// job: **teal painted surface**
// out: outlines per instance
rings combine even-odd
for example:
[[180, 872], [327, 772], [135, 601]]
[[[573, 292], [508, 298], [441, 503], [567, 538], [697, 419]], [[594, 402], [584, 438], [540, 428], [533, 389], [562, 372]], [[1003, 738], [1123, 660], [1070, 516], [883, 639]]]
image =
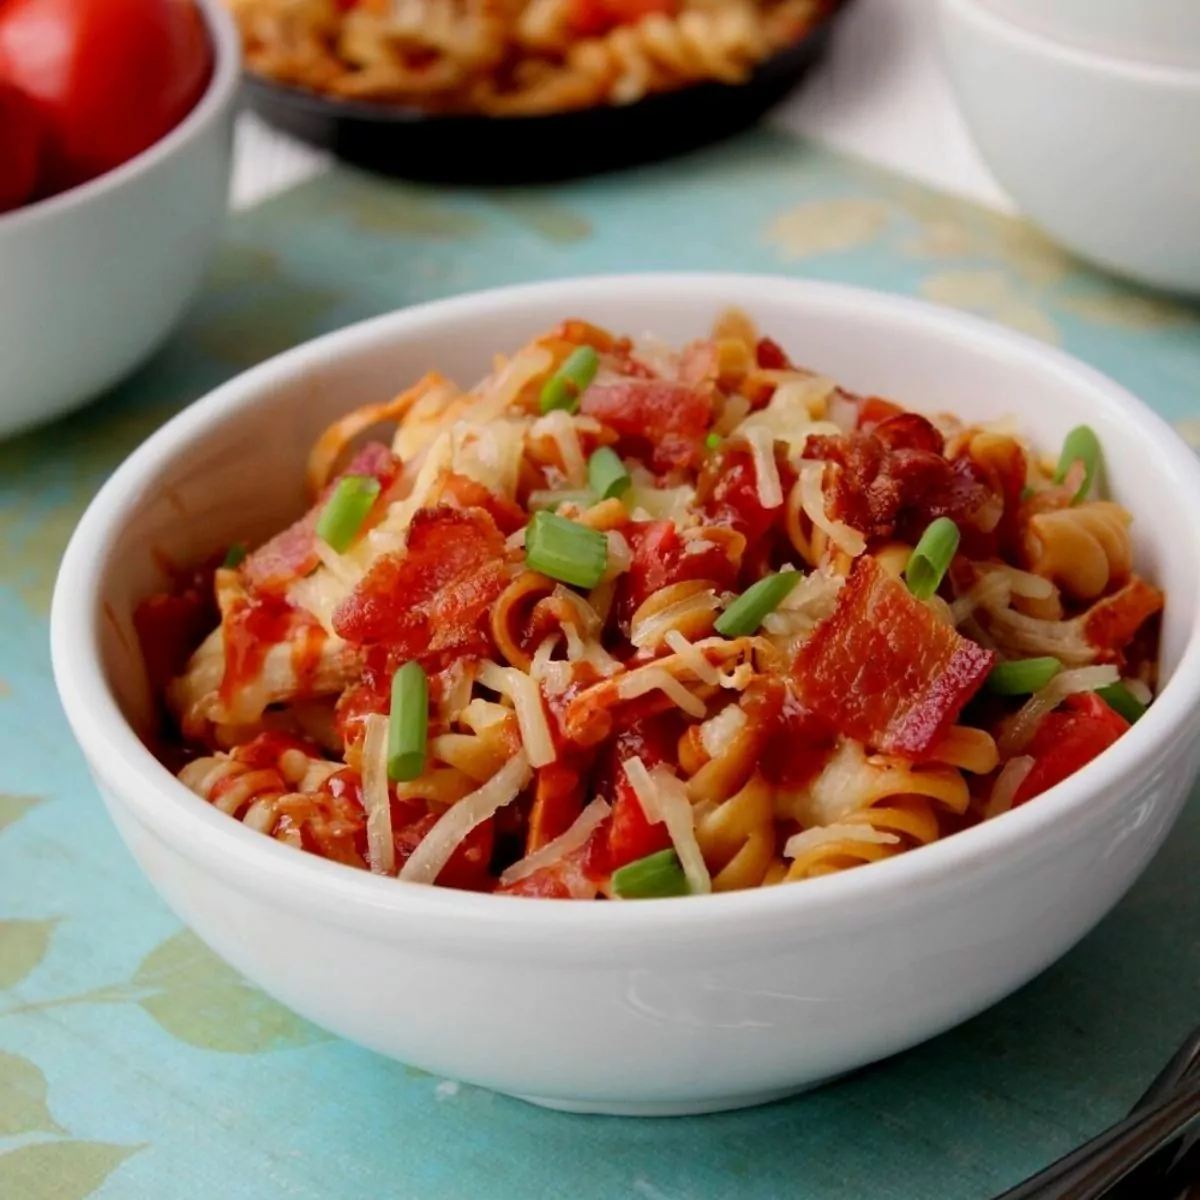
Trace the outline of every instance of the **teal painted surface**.
[[660, 1123], [564, 1116], [427, 1076], [322, 1035], [244, 986], [180, 929], [121, 848], [65, 728], [50, 679], [45, 614], [58, 556], [84, 504], [120, 458], [167, 416], [240, 369], [315, 334], [400, 305], [501, 283], [598, 271], [701, 268], [797, 273], [952, 301], [1055, 341], [1130, 385], [1194, 439], [1200, 429], [1200, 319], [1194, 310], [1132, 292], [1071, 262], [1022, 225], [764, 132], [685, 162], [542, 192], [442, 193], [337, 173], [232, 221], [207, 291], [174, 341], [135, 379], [87, 412], [0, 449], [0, 1197], [34, 1200], [205, 1197], [264, 1200], [352, 1197], [689, 1200], [787, 1196], [796, 1200], [972, 1200], [989, 1196], [1067, 1149], [1124, 1110], [1200, 1013], [1200, 901], [1190, 872], [1200, 850], [1200, 809], [1193, 803], [1162, 855], [1118, 910], [1072, 954], [1006, 1003], [934, 1043], [822, 1091], [757, 1111]]

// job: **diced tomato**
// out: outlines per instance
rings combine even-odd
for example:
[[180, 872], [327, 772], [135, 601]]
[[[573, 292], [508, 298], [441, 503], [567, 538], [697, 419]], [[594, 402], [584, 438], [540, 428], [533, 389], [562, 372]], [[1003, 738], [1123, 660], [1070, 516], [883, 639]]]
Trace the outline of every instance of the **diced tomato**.
[[759, 368], [765, 370], [792, 370], [794, 367], [785, 351], [772, 339], [764, 337], [759, 339], [756, 348], [756, 361]]
[[1049, 713], [1040, 722], [1027, 751], [1036, 761], [1013, 798], [1014, 806], [1024, 803], [1066, 779], [1115, 743], [1131, 726], [1098, 696], [1089, 693], [1068, 698], [1063, 709]]
[[16, 208], [33, 198], [41, 175], [44, 137], [38, 108], [25, 93], [0, 81], [0, 213]]
[[623, 530], [631, 551], [630, 569], [619, 577], [616, 595], [616, 609], [619, 622], [626, 628], [632, 615], [644, 600], [658, 590], [671, 584], [697, 579], [711, 579], [720, 590], [733, 585], [739, 565], [731, 561], [724, 545], [716, 541], [695, 540], [686, 544], [672, 521], [633, 522]]
[[489, 609], [507, 582], [504, 539], [489, 513], [476, 508], [462, 510], [444, 507], [418, 510], [409, 527], [405, 553], [383, 555], [333, 615], [334, 629], [346, 640], [360, 645], [383, 644], [401, 661], [444, 650], [461, 653], [482, 652], [488, 647], [483, 624]]
[[646, 461], [655, 471], [664, 472], [672, 469], [697, 465], [703, 459], [703, 443], [712, 418], [713, 399], [709, 391], [666, 380], [632, 380], [625, 382], [594, 385], [586, 390], [581, 400], [581, 411], [605, 424], [618, 436], [618, 452]]
[[635, 722], [615, 737], [607, 768], [602, 774], [601, 794], [610, 796], [612, 807], [608, 837], [608, 868], [610, 872], [628, 863], [672, 846], [665, 822], [648, 822], [640, 801], [629, 781], [623, 763], [630, 758], [639, 757], [648, 770], [672, 757], [677, 739], [676, 720], [669, 717], [659, 717]]
[[247, 586], [261, 592], [281, 593], [294, 581], [311, 573], [320, 561], [315, 548], [316, 528], [322, 510], [341, 479], [350, 475], [372, 476], [382, 484], [380, 498], [364, 524], [367, 529], [381, 516], [386, 504], [384, 495], [400, 473], [402, 465], [386, 446], [371, 442], [360, 451], [342, 473], [327, 486], [318, 502], [303, 517], [250, 554], [240, 568]]
[[[472, 891], [492, 891], [495, 882], [488, 871], [494, 843], [494, 818], [488, 818], [469, 833], [458, 846], [435, 880], [437, 885]], [[401, 869], [440, 818], [431, 813], [394, 831], [397, 870]]]
[[530, 854], [552, 841], [570, 828], [582, 810], [582, 792], [579, 774], [570, 768], [557, 762], [538, 768], [533, 803], [530, 811], [525, 854]]
[[[753, 547], [783, 515], [783, 508], [765, 509], [759, 501], [756, 469], [749, 450], [735, 444], [725, 449], [705, 466], [698, 489], [701, 496], [699, 507], [714, 524], [726, 526], [742, 533], [746, 539], [748, 549]], [[785, 492], [795, 475], [785, 461], [780, 469]]]
[[795, 791], [803, 787], [820, 772], [836, 743], [836, 732], [825, 717], [806, 708], [796, 695], [795, 688], [790, 682], [783, 691], [782, 701], [769, 728], [771, 732], [759, 758], [759, 764], [765, 778], [773, 785]]
[[872, 557], [860, 558], [839, 595], [835, 613], [818, 625], [811, 638], [800, 648], [792, 671], [797, 696], [805, 707], [829, 719], [838, 731], [882, 751], [913, 759], [920, 759], [952, 725], [966, 702], [981, 688], [996, 656], [942, 623], [901, 584], [888, 576]]

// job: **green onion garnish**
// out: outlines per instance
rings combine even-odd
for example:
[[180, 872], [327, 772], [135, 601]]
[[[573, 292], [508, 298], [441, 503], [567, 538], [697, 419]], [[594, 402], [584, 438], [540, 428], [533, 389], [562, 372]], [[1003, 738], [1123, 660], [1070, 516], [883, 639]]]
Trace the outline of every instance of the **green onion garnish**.
[[1097, 436], [1091, 428], [1082, 424], [1070, 431], [1064, 440], [1063, 446], [1053, 480], [1057, 484], [1061, 484], [1076, 461], [1082, 461], [1085, 469], [1084, 480], [1073, 498], [1071, 503], [1077, 503], [1086, 497], [1093, 483], [1101, 461], [1101, 449]]
[[1022, 488], [1019, 497], [1022, 502], [1026, 502], [1031, 499], [1037, 494], [1033, 487], [1027, 485]]
[[428, 680], [425, 672], [417, 661], [409, 661], [396, 671], [392, 679], [388, 747], [388, 778], [394, 782], [408, 782], [420, 776], [424, 768], [426, 752], [428, 715]]
[[945, 517], [939, 517], [929, 525], [915, 547], [905, 570], [905, 578], [910, 592], [919, 600], [927, 600], [935, 594], [957, 551], [960, 539], [959, 530], [953, 521]]
[[603, 533], [552, 513], [543, 511], [534, 514], [527, 528], [525, 552], [526, 564], [532, 569], [559, 581], [590, 590], [599, 584], [605, 573], [608, 562], [608, 541]]
[[544, 385], [540, 395], [540, 411], [544, 414], [556, 409], [564, 409], [572, 413], [578, 410], [580, 397], [595, 377], [599, 364], [599, 357], [594, 348], [585, 345], [577, 348], [566, 358], [557, 371]]
[[347, 476], [341, 480], [319, 517], [316, 528], [316, 534], [338, 553], [342, 553], [350, 546], [371, 509], [381, 489], [380, 481], [370, 476]]
[[628, 490], [632, 483], [630, 475], [618, 454], [609, 447], [604, 446], [597, 449], [590, 458], [588, 464], [588, 477], [590, 488], [600, 500], [618, 496]]
[[1048, 684], [1062, 669], [1062, 663], [1056, 658], [1047, 656], [998, 663], [993, 667], [986, 680], [986, 688], [997, 695], [1016, 696], [1036, 693]]
[[1147, 711], [1147, 706], [1137, 699], [1125, 684], [1118, 682], [1096, 690], [1098, 696], [1111, 708], [1132, 725]]
[[758, 581], [739, 596], [717, 619], [714, 624], [715, 631], [725, 637], [747, 636], [756, 632], [765, 617], [774, 611], [801, 579], [801, 571], [782, 571]]
[[223, 569], [235, 569], [240, 566], [247, 556], [248, 551], [244, 542], [234, 542], [229, 547], [221, 564]]
[[721, 445], [722, 439], [720, 435], [714, 432], [710, 432], [705, 439], [705, 445], [708, 450], [716, 450]]
[[613, 872], [611, 883], [615, 894], [622, 899], [639, 899], [681, 896], [690, 894], [690, 888], [677, 854], [673, 848], [649, 855], [624, 866]]

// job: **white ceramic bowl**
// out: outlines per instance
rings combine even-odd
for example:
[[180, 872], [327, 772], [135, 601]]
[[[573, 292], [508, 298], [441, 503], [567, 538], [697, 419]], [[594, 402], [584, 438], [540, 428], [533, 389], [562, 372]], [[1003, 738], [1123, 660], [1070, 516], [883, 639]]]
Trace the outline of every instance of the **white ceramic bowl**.
[[[285, 1004], [338, 1034], [428, 1070], [562, 1108], [629, 1114], [689, 1113], [763, 1102], [908, 1047], [982, 1010], [1042, 970], [1092, 928], [1136, 878], [1169, 831], [1200, 762], [1194, 722], [1200, 693], [1200, 463], [1163, 422], [1115, 384], [1058, 352], [963, 315], [872, 292], [765, 276], [649, 275], [563, 281], [488, 292], [398, 312], [325, 337], [252, 370], [168, 422], [114, 474], [85, 515], [64, 558], [51, 616], [54, 671], [65, 710], [119, 831], [159, 893], [219, 954]], [[296, 851], [249, 830], [197, 798], [161, 767], [137, 737], [153, 720], [130, 618], [137, 600], [164, 584], [157, 549], [186, 564], [238, 538], [261, 536], [301, 509], [304, 461], [312, 439], [337, 413], [387, 395], [432, 366], [469, 382], [489, 369], [493, 356], [572, 314], [637, 334], [651, 330], [677, 343], [701, 334], [726, 304], [741, 305], [794, 354], [854, 386], [975, 419], [1011, 413], [1046, 448], [1086, 419], [1106, 446], [1113, 494], [1134, 511], [1139, 566], [1168, 590], [1163, 656], [1167, 685], [1147, 716], [1111, 750], [1059, 787], [1005, 817], [898, 858], [811, 882], [733, 894], [622, 904], [530, 900], [469, 894], [378, 878]]]
[[1177, 66], [1200, 67], [1200, 5], [1194, 0], [983, 0], [994, 11], [1039, 33], [1077, 47], [1121, 58], [1135, 58]]
[[161, 344], [198, 290], [217, 240], [226, 208], [231, 165], [232, 125], [240, 77], [241, 48], [236, 28], [220, 0], [200, 0], [213, 41], [215, 64], [209, 87], [193, 111], [162, 140], [124, 165], [65, 193], [0, 217], [0, 437], [52, 418], [91, 399], [127, 375]]
[[1200, 72], [1104, 57], [1034, 33], [994, 13], [980, 0], [940, 0], [941, 27], [952, 81], [969, 129], [996, 178], [1029, 217], [1069, 248], [1101, 265], [1151, 286], [1200, 293], [1200, 135]]

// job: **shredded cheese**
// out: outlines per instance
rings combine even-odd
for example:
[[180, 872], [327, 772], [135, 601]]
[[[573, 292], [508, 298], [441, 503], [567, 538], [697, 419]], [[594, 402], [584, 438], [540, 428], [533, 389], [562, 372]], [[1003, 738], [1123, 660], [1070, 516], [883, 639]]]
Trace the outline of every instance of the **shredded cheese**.
[[546, 866], [552, 865], [585, 845], [597, 827], [607, 818], [611, 811], [610, 807], [603, 799], [597, 798], [590, 803], [570, 827], [565, 832], [536, 851], [508, 867], [500, 876], [500, 884], [506, 886], [525, 878]]
[[1006, 758], [1020, 754], [1030, 742], [1042, 718], [1056, 707], [1069, 695], [1093, 691], [1119, 681], [1119, 673], [1113, 665], [1102, 665], [1065, 670], [1056, 676], [1042, 689], [1031, 697], [1006, 723], [998, 742], [1001, 757]]
[[804, 465], [800, 474], [801, 500], [803, 510], [815, 527], [821, 529], [837, 547], [852, 557], [860, 555], [865, 551], [866, 543], [860, 532], [843, 522], [832, 519], [826, 514], [823, 487], [824, 463], [813, 463]]
[[522, 750], [512, 757], [498, 773], [476, 790], [448, 808], [418, 846], [399, 872], [399, 879], [409, 882], [432, 884], [465, 837], [475, 828], [518, 797], [533, 775], [526, 753]]
[[388, 719], [382, 715], [372, 714], [364, 719], [365, 734], [363, 746], [362, 795], [367, 817], [367, 839], [369, 866], [373, 872], [386, 875], [392, 874], [395, 868], [395, 851], [391, 819], [391, 789], [388, 777]]
[[744, 428], [743, 432], [749, 447], [755, 470], [757, 494], [760, 505], [766, 510], [782, 507], [784, 497], [774, 450], [775, 438], [770, 430], [761, 425], [753, 425]]
[[665, 823], [693, 895], [711, 893], [711, 879], [695, 834], [693, 809], [687, 797], [685, 784], [663, 766], [656, 766], [652, 772], [647, 770], [640, 757], [635, 756], [624, 761], [625, 772], [647, 819], [652, 824], [661, 821]]
[[680, 630], [672, 629], [665, 636], [665, 643], [680, 656], [686, 666], [701, 682], [711, 685], [717, 685], [720, 680], [720, 672], [707, 658], [702, 650], [696, 645], [688, 640]]
[[676, 629], [690, 617], [713, 613], [719, 608], [715, 590], [707, 589], [684, 597], [664, 606], [657, 611], [642, 617], [635, 613], [630, 632], [630, 642], [639, 649], [653, 649], [662, 644], [670, 632]]
[[515, 710], [523, 744], [531, 766], [539, 768], [555, 761], [557, 756], [541, 696], [536, 681], [523, 672], [514, 668], [502, 668], [490, 661], [483, 661], [477, 677], [482, 685], [509, 697]]
[[557, 445], [564, 474], [573, 489], [587, 486], [587, 468], [578, 431], [571, 415], [564, 409], [555, 409], [533, 423], [529, 433], [534, 437], [547, 437]]
[[983, 811], [983, 819], [987, 820], [1011, 810], [1015, 796], [1035, 764], [1035, 760], [1029, 756], [1016, 756], [1005, 763], [993, 785], [990, 797]]
[[573, 676], [573, 668], [571, 662], [555, 661], [552, 656], [560, 636], [557, 632], [546, 637], [537, 648], [532, 658], [530, 674], [549, 695], [561, 695], [570, 687]]
[[706, 715], [706, 707], [703, 701], [689, 692], [679, 680], [662, 667], [651, 665], [637, 669], [622, 677], [617, 684], [618, 697], [623, 700], [631, 700], [657, 689], [661, 691], [688, 715], [701, 719]]
[[610, 582], [630, 569], [632, 555], [628, 542], [622, 533], [616, 530], [608, 530], [605, 535], [608, 543], [606, 571], [601, 582]]
[[699, 728], [700, 741], [706, 754], [712, 759], [720, 758], [728, 751], [747, 723], [748, 719], [743, 709], [736, 703], [730, 703], [715, 716], [705, 721]]

